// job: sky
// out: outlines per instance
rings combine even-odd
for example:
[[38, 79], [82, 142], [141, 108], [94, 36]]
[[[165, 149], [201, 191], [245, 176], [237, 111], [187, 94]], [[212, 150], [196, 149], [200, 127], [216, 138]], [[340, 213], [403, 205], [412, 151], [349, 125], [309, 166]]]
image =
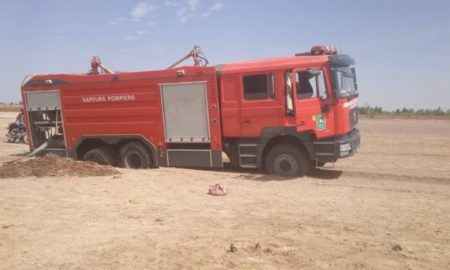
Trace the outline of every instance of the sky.
[[163, 0], [159, 1], [91, 0], [68, 1], [64, 0], [0, 0], [0, 102], [14, 102], [20, 100], [20, 84], [26, 74], [59, 73], [86, 73], [90, 68], [91, 56], [100, 56], [103, 62], [114, 70], [123, 71], [153, 70], [166, 68], [184, 55], [195, 45], [200, 45], [211, 64], [220, 64], [246, 60], [293, 55], [297, 53], [307, 51], [314, 45], [320, 44], [336, 46], [339, 51], [355, 58], [360, 95], [359, 104], [379, 105], [388, 110], [405, 107], [412, 108], [437, 108], [450, 109], [450, 0], [421, 1], [417, 0], [316, 0], [312, 1], [294, 0]]

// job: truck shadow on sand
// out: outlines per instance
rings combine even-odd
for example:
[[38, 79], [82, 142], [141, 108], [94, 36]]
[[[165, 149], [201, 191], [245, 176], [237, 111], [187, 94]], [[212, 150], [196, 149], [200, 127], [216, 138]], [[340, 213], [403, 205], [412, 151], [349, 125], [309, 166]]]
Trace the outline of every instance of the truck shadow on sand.
[[[251, 172], [247, 172], [244, 174], [238, 176], [238, 177], [246, 180], [265, 181], [287, 181], [304, 180], [308, 179], [325, 180], [336, 180], [342, 175], [342, 171], [334, 170], [329, 170], [317, 169], [304, 177], [287, 177], [272, 175], [263, 174], [257, 171]], [[242, 171], [236, 171], [237, 172], [244, 172]]]
[[263, 181], [287, 181], [307, 179], [328, 180], [333, 180], [337, 179], [344, 173], [340, 170], [325, 169], [321, 169], [317, 168], [312, 170], [307, 176], [303, 177], [286, 177], [274, 175], [270, 175], [264, 174], [259, 171], [255, 169], [237, 169], [226, 166], [223, 168], [216, 169], [208, 168], [209, 169], [201, 168], [195, 168], [194, 170], [210, 171], [223, 172], [227, 172], [239, 174], [237, 178], [248, 180]]

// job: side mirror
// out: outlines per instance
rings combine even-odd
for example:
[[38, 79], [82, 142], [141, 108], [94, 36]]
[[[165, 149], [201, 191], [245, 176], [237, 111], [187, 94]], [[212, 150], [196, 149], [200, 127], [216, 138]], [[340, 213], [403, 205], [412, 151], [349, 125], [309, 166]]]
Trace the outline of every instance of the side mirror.
[[358, 86], [356, 76], [356, 70], [353, 66], [351, 69], [353, 75], [353, 79], [355, 88], [355, 90], [358, 90]]
[[308, 68], [307, 70], [310, 75], [312, 76], [316, 76], [320, 75], [321, 71], [313, 68]]

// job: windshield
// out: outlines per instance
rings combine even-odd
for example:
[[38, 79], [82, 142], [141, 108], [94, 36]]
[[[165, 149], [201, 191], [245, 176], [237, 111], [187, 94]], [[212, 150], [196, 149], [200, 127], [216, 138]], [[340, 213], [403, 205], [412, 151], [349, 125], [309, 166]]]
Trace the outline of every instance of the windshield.
[[337, 97], [342, 98], [349, 97], [357, 94], [357, 89], [355, 69], [350, 67], [340, 67], [338, 68], [332, 68], [333, 86], [335, 92]]

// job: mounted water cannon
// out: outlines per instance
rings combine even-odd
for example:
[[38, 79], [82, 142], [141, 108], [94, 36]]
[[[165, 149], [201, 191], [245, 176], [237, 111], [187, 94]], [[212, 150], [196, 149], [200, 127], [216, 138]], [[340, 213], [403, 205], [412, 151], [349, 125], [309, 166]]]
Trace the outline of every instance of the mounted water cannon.
[[195, 45], [193, 49], [190, 51], [182, 58], [167, 68], [167, 69], [171, 69], [175, 67], [189, 58], [191, 58], [192, 57], [194, 61], [194, 66], [207, 66], [209, 62], [206, 58], [203, 52], [199, 46]]
[[100, 68], [101, 69], [101, 73], [114, 74], [115, 72], [111, 69], [109, 68], [105, 65], [101, 63], [101, 61], [100, 57], [96, 56], [93, 56], [91, 60], [91, 69], [89, 73], [90, 74], [97, 75], [100, 73], [98, 69]]

